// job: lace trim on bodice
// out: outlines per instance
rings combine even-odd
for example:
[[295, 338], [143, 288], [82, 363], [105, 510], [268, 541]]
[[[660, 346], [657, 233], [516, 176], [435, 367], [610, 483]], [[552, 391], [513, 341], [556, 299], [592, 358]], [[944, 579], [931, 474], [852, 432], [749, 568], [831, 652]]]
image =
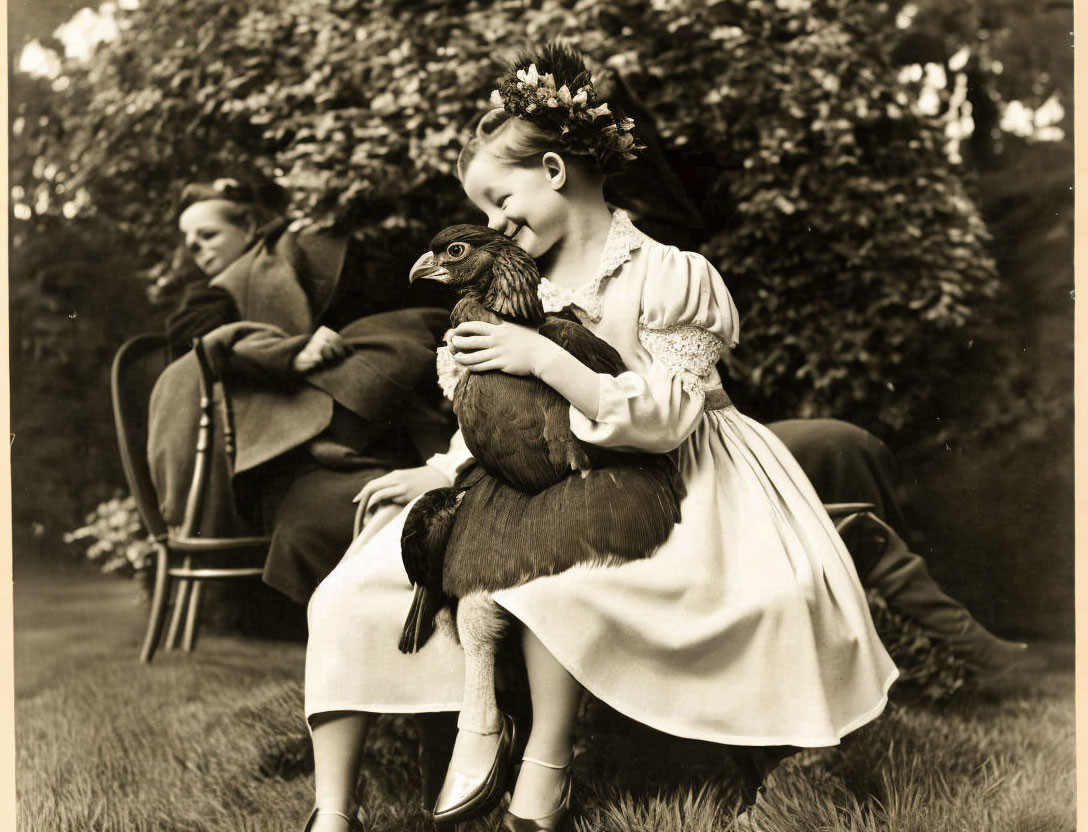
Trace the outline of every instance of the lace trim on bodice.
[[444, 396], [452, 401], [457, 384], [461, 377], [466, 371], [464, 367], [456, 362], [448, 346], [439, 346], [436, 351], [436, 363], [438, 382]]
[[574, 291], [553, 283], [546, 278], [542, 278], [538, 287], [538, 295], [545, 313], [557, 313], [570, 306], [577, 306], [589, 313], [589, 308], [593, 308], [599, 316], [600, 310], [599, 302], [588, 292], [589, 284], [585, 285]]
[[724, 346], [722, 339], [707, 330], [694, 325], [680, 325], [658, 328], [639, 325], [639, 340], [654, 362], [678, 374], [684, 389], [690, 392], [702, 392], [709, 388], [718, 388], [720, 384], [715, 368]]
[[625, 211], [617, 210], [612, 214], [612, 221], [595, 278], [573, 290], [553, 283], [546, 278], [542, 278], [538, 288], [538, 295], [546, 313], [559, 312], [569, 306], [578, 306], [591, 321], [598, 322], [602, 316], [600, 292], [601, 284], [631, 258], [632, 252], [639, 248], [647, 238], [633, 224]]

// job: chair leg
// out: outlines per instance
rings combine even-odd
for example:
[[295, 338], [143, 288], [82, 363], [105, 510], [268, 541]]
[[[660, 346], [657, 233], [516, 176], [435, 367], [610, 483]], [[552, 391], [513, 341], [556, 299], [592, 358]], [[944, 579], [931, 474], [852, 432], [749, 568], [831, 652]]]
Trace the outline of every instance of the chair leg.
[[189, 594], [192, 582], [189, 578], [179, 578], [177, 582], [177, 589], [175, 593], [173, 610], [165, 644], [166, 650], [174, 650], [179, 646], [182, 627], [182, 618], [187, 610]]
[[194, 580], [189, 600], [184, 633], [183, 648], [186, 652], [192, 652], [195, 641], [199, 622], [201, 596], [203, 581]]
[[159, 545], [156, 550], [155, 577], [147, 630], [140, 655], [140, 662], [151, 663], [161, 637], [166, 615], [167, 603], [171, 581], [168, 572], [168, 554], [165, 546]]

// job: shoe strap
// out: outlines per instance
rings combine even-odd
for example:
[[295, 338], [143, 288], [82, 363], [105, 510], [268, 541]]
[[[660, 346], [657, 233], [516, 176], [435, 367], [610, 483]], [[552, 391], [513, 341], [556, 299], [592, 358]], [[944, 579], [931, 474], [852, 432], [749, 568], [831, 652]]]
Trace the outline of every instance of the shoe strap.
[[474, 728], [469, 728], [458, 726], [458, 730], [467, 733], [480, 736], [494, 736], [502, 733], [502, 727], [500, 724], [500, 728], [494, 729], [482, 730]]
[[523, 762], [527, 762], [547, 768], [557, 770], [562, 770], [567, 769], [571, 763], [570, 759], [566, 764], [559, 765], [536, 758], [525, 756], [522, 759]]
[[350, 827], [353, 822], [353, 818], [347, 814], [334, 810], [318, 809], [315, 814], [318, 815], [334, 815], [342, 818], [348, 822]]

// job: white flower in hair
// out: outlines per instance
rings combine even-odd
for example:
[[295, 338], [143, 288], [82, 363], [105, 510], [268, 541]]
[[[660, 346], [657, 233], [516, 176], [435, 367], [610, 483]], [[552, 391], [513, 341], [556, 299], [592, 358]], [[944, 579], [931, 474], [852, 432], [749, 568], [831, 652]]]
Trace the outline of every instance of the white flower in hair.
[[516, 74], [518, 80], [522, 82], [525, 86], [533, 88], [537, 87], [539, 83], [539, 75], [535, 64], [530, 64], [527, 70], [518, 70]]
[[[633, 120], [614, 113], [608, 103], [600, 100], [592, 78], [581, 57], [573, 50], [560, 44], [547, 44], [542, 47], [543, 63], [522, 56], [520, 65], [514, 64], [489, 98], [492, 105], [558, 133], [566, 149], [573, 153], [594, 156], [604, 172], [612, 172], [625, 162], [633, 160], [637, 151], [643, 149], [633, 134], [635, 126]], [[551, 71], [542, 74], [538, 66], [544, 66]], [[563, 83], [556, 85], [557, 74]]]

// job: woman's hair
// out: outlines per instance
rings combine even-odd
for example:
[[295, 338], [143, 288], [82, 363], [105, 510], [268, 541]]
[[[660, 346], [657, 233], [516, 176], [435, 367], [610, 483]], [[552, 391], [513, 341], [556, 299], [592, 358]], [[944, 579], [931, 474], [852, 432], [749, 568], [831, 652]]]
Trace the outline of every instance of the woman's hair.
[[241, 227], [251, 221], [257, 228], [284, 216], [288, 202], [288, 195], [285, 189], [271, 181], [255, 182], [244, 182], [234, 178], [221, 178], [210, 182], [194, 182], [185, 186], [180, 197], [178, 209], [179, 215], [192, 205], [200, 202], [214, 200], [229, 203], [222, 210], [223, 217], [230, 222]]

